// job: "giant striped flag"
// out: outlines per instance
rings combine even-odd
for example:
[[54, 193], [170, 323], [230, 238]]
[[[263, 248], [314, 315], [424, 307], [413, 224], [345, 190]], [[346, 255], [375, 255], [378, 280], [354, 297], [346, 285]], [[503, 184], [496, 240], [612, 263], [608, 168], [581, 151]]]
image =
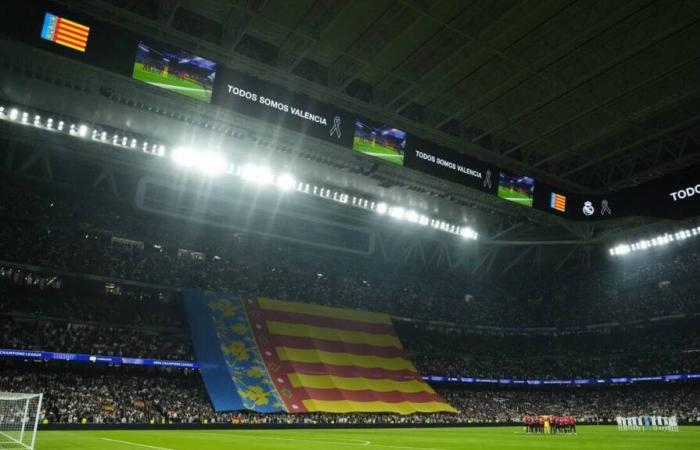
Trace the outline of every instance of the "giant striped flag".
[[388, 412], [401, 414], [443, 412], [456, 412], [423, 380], [406, 354], [395, 332], [389, 315], [260, 298], [246, 300], [245, 305], [253, 333], [267, 370], [288, 412], [313, 412], [318, 411], [338, 413], [363, 412]]
[[46, 13], [41, 34], [42, 38], [73, 49], [81, 52], [85, 52], [87, 45], [90, 29], [89, 27], [56, 15], [50, 13]]

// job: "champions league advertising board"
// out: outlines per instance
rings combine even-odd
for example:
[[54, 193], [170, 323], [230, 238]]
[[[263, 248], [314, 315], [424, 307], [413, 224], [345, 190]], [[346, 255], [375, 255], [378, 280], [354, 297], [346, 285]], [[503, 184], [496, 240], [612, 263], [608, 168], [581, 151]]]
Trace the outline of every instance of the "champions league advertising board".
[[295, 131], [345, 147], [352, 147], [355, 119], [342, 110], [333, 106], [287, 90], [257, 78], [224, 67], [217, 73], [215, 86], [212, 98], [213, 104]]

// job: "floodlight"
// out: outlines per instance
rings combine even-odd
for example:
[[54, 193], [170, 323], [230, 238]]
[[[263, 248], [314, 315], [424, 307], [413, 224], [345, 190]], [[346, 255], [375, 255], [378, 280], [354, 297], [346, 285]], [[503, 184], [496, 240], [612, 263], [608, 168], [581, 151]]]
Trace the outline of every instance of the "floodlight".
[[88, 127], [86, 125], [82, 124], [78, 127], [78, 131], [77, 132], [80, 137], [84, 137], [87, 136], [88, 131]]
[[223, 155], [216, 152], [207, 151], [195, 154], [194, 163], [195, 167], [204, 173], [211, 176], [219, 175], [224, 172], [228, 164]]
[[176, 164], [182, 167], [190, 167], [194, 165], [194, 152], [188, 148], [182, 147], [178, 147], [172, 153], [171, 157]]
[[10, 110], [9, 117], [11, 120], [15, 120], [18, 118], [19, 112], [16, 108], [13, 108]]
[[271, 184], [274, 180], [274, 176], [270, 169], [266, 167], [253, 164], [246, 164], [241, 168], [240, 173], [241, 178], [247, 181], [260, 184]]
[[404, 218], [405, 212], [404, 208], [396, 206], [397, 207], [391, 207], [389, 210], [389, 214], [390, 216], [400, 220]]
[[471, 239], [475, 239], [477, 238], [477, 234], [471, 227], [465, 226], [467, 227], [462, 227], [460, 233], [464, 238]]
[[381, 202], [376, 205], [376, 212], [383, 215], [384, 214], [388, 211], [388, 205], [385, 203]]

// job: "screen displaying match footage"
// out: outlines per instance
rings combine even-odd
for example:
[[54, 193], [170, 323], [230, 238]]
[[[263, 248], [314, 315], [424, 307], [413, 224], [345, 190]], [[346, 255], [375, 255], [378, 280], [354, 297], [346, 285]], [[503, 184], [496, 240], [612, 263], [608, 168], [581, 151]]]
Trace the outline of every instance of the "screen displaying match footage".
[[407, 133], [404, 131], [381, 124], [372, 123], [368, 121], [357, 119], [356, 123], [353, 141], [353, 150], [365, 154], [379, 158], [398, 165], [403, 165]]
[[216, 73], [216, 63], [212, 61], [166, 45], [149, 43], [142, 41], [139, 44], [133, 69], [132, 78], [184, 95], [206, 102], [210, 102]]
[[513, 175], [500, 171], [498, 190], [498, 197], [513, 202], [530, 207], [533, 207], [533, 199], [535, 184], [535, 180], [529, 177], [517, 175]]

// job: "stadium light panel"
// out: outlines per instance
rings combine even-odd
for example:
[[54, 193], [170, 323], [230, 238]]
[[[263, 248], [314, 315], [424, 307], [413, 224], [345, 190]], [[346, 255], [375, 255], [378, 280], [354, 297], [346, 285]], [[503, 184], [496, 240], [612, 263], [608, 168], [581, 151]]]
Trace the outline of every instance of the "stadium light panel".
[[[271, 168], [253, 164], [240, 165], [229, 163], [223, 154], [209, 151], [195, 152], [185, 147], [177, 147], [173, 150], [168, 150], [167, 153], [176, 165], [194, 169], [208, 175], [217, 175], [225, 172], [239, 176], [244, 180], [260, 184], [276, 184], [281, 190], [293, 190], [346, 204], [351, 203], [351, 196], [347, 193], [298, 181], [290, 174], [282, 174], [277, 178]], [[421, 214], [414, 210], [409, 210], [402, 206], [373, 201], [359, 196], [352, 196], [352, 205], [359, 208], [370, 209], [381, 215], [387, 214], [398, 220], [404, 220], [450, 233], [476, 239], [477, 232], [466, 230], [456, 224], [452, 224]], [[107, 132], [90, 127], [86, 124], [70, 123], [68, 134], [74, 137], [86, 138], [90, 131], [93, 142], [106, 143], [136, 150], [139, 145], [143, 153], [162, 157], [166, 155], [166, 146], [156, 143], [149, 144], [147, 139], [140, 143], [136, 138], [129, 138], [121, 133], [112, 134], [110, 139]], [[22, 111], [15, 108], [7, 110], [5, 106], [0, 106], [0, 117], [15, 121], [21, 118], [22, 123], [27, 124], [31, 113], [35, 126], [42, 130], [41, 116], [34, 112]], [[54, 131], [54, 118], [47, 118], [45, 129]], [[55, 130], [64, 131], [65, 121], [59, 121]], [[700, 227], [688, 232], [688, 236], [699, 233]]]
[[178, 165], [182, 167], [190, 167], [194, 165], [194, 152], [188, 148], [180, 147], [174, 150], [171, 156], [172, 160]]
[[274, 175], [270, 169], [266, 167], [253, 164], [246, 164], [241, 168], [240, 173], [241, 178], [246, 181], [252, 182], [258, 184], [269, 184], [273, 183], [274, 179]]
[[185, 147], [179, 147], [174, 150], [171, 157], [176, 164], [185, 168], [194, 168], [207, 175], [213, 176], [221, 174], [227, 166], [225, 158], [219, 153], [209, 151], [201, 152], [197, 152]]
[[289, 173], [285, 173], [278, 176], [276, 184], [281, 190], [286, 191], [292, 190], [296, 187], [297, 183], [296, 179]]
[[400, 207], [391, 207], [389, 210], [389, 215], [394, 218], [399, 220], [404, 219], [405, 213], [405, 212], [404, 208]]
[[697, 228], [691, 228], [693, 229], [680, 230], [673, 233], [669, 233], [667, 232], [661, 235], [653, 237], [650, 239], [643, 239], [631, 244], [620, 244], [609, 249], [610, 256], [621, 256], [633, 252], [646, 250], [652, 247], [661, 247], [669, 245], [673, 242], [684, 241], [687, 239], [698, 235]]
[[417, 223], [419, 219], [419, 216], [417, 212], [413, 210], [410, 210], [406, 212], [405, 216], [406, 220], [412, 223]]
[[228, 164], [226, 160], [222, 154], [215, 152], [208, 151], [197, 153], [195, 159], [195, 167], [207, 175], [214, 176], [218, 175], [224, 172]]

